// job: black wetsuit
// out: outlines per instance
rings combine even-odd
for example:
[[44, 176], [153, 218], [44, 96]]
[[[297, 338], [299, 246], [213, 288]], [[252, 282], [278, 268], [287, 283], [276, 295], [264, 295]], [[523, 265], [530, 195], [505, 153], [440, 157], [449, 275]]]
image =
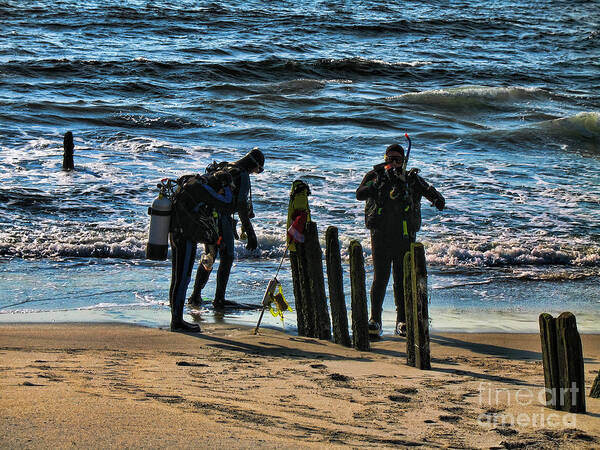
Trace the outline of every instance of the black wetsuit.
[[[185, 236], [182, 228], [175, 226], [169, 235], [172, 252], [172, 274], [169, 295], [169, 300], [172, 314], [171, 325], [171, 330], [199, 331], [199, 326], [195, 324], [188, 324], [183, 319], [183, 312], [187, 289], [190, 281], [197, 250], [197, 242]], [[225, 195], [214, 194], [224, 201], [228, 195], [228, 201], [233, 201], [233, 194], [229, 187], [224, 188]], [[231, 240], [231, 247], [233, 247], [233, 237]]]
[[[225, 300], [225, 294], [232, 265], [235, 257], [234, 240], [236, 232], [235, 227], [235, 223], [231, 215], [220, 215], [219, 220], [219, 226], [222, 239], [218, 247], [219, 265], [214, 300], [213, 304], [217, 307], [223, 307]], [[251, 223], [250, 219], [252, 215], [252, 206], [249, 199], [250, 185], [250, 180], [248, 172], [242, 169], [239, 172], [239, 178], [233, 180], [236, 187], [234, 191], [235, 207], [241, 222], [242, 226], [248, 237], [248, 244], [251, 249], [256, 248], [256, 236]], [[201, 292], [208, 280], [211, 271], [206, 269], [203, 265], [199, 264], [194, 285], [194, 290], [190, 298], [190, 302], [194, 304], [202, 303]], [[204, 250], [209, 251], [208, 247]]]
[[445, 205], [445, 199], [413, 169], [404, 176], [401, 171], [387, 170], [385, 164], [379, 164], [366, 174], [356, 193], [357, 200], [366, 200], [366, 222], [371, 231], [372, 256], [374, 272], [371, 290], [371, 319], [381, 324], [382, 306], [390, 275], [390, 271], [393, 266], [393, 278], [394, 296], [397, 314], [397, 322], [405, 322], [403, 282], [403, 264], [404, 254], [410, 250], [410, 244], [415, 241], [421, 222], [420, 203], [423, 196], [432, 202], [440, 211]]

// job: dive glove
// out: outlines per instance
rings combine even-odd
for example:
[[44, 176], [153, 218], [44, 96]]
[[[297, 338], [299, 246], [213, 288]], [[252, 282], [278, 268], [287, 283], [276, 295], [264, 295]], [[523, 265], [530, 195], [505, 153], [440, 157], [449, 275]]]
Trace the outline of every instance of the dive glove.
[[247, 240], [246, 249], [251, 251], [256, 249], [257, 247], [257, 238], [255, 233], [253, 229], [251, 227], [247, 230], [245, 230], [247, 236]]
[[445, 200], [444, 198], [440, 196], [440, 197], [434, 200], [433, 205], [434, 206], [440, 211], [442, 211], [445, 207]]

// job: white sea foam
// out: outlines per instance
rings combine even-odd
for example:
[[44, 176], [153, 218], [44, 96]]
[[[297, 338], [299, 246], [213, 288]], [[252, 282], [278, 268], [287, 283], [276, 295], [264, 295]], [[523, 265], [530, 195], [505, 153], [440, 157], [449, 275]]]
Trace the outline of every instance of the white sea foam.
[[522, 266], [526, 265], [539, 266], [559, 265], [596, 266], [600, 264], [600, 246], [590, 248], [586, 247], [579, 248], [575, 247], [569, 248], [564, 248], [548, 243], [544, 245], [535, 240], [525, 246], [523, 242], [513, 243], [487, 243], [480, 241], [468, 243], [433, 243], [427, 247], [427, 259], [431, 263], [449, 267], [458, 266], [493, 267], [504, 266]]

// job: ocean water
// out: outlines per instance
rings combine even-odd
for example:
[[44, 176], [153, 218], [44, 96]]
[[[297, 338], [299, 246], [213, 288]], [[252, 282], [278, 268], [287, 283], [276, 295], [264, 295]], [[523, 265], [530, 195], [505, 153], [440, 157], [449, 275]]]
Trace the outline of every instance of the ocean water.
[[[259, 250], [248, 252], [241, 241], [227, 292], [230, 299], [259, 302], [284, 253], [286, 211], [291, 181], [301, 178], [311, 185], [310, 205], [322, 239], [327, 226], [338, 226], [343, 251], [347, 302], [351, 300], [346, 260], [349, 240], [360, 239], [365, 250], [368, 288], [372, 278], [369, 236], [364, 227], [363, 206], [353, 195], [365, 172], [381, 160], [385, 147], [409, 133], [413, 141], [409, 167], [414, 167], [447, 198], [447, 210], [440, 212], [423, 202], [423, 225], [418, 239], [426, 245], [433, 330], [480, 331], [536, 331], [538, 313], [572, 311], [584, 332], [600, 331], [600, 1], [491, 2], [289, 1], [25, 1], [0, 1], [0, 167], [0, 321], [122, 321], [154, 326], [168, 326], [170, 262], [154, 262], [143, 259], [149, 219], [146, 212], [156, 194], [158, 180], [202, 171], [213, 160], [235, 160], [257, 145], [267, 157], [264, 173], [252, 177]], [[75, 136], [75, 172], [62, 172], [62, 137], [67, 130]], [[257, 313], [237, 313], [218, 318], [207, 308], [201, 319], [256, 323]], [[384, 306], [384, 333], [393, 331], [394, 311], [391, 282]], [[287, 261], [278, 276], [293, 307], [293, 293]], [[295, 315], [287, 314], [284, 327], [295, 333]], [[280, 321], [267, 316], [265, 326], [282, 327]], [[203, 295], [210, 299], [214, 290], [214, 276]]]

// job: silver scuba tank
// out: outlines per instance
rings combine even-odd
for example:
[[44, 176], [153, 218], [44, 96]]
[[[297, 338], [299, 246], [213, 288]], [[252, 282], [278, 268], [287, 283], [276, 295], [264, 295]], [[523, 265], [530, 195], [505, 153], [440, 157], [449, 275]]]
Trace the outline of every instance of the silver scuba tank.
[[162, 189], [157, 198], [153, 201], [152, 206], [148, 208], [148, 213], [150, 217], [149, 235], [146, 250], [146, 258], [152, 260], [166, 260], [168, 252], [168, 237], [170, 225], [172, 203], [170, 199], [162, 193]]

